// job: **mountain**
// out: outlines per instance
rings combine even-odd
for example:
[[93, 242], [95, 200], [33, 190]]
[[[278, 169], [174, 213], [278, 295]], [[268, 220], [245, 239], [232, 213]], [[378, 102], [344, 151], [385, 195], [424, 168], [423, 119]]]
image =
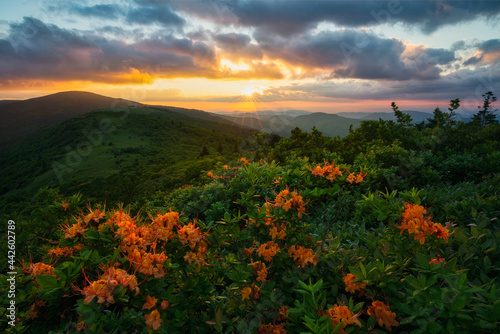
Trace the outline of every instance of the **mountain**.
[[259, 113], [241, 113], [234, 116], [225, 116], [226, 119], [231, 120], [235, 124], [246, 127], [254, 128], [262, 132], [273, 133], [286, 137], [290, 136], [291, 130], [297, 127], [304, 131], [309, 132], [313, 126], [327, 136], [344, 136], [348, 134], [351, 125], [355, 128], [360, 125], [360, 120], [352, 119], [332, 114], [318, 112], [314, 113], [307, 112], [307, 114], [294, 116], [290, 116], [286, 113], [278, 113], [274, 115], [263, 114]]
[[280, 116], [293, 117], [311, 114], [312, 112], [304, 110], [261, 110], [245, 112], [240, 111], [236, 110], [237, 111], [225, 112], [216, 112], [216, 113], [224, 116], [241, 117], [252, 115], [259, 118], [266, 117]]
[[[380, 120], [378, 119], [387, 120], [391, 120], [395, 121], [396, 119], [394, 113], [390, 112], [380, 112], [378, 113], [372, 113], [368, 115], [361, 118], [361, 120]], [[413, 120], [413, 123], [419, 123], [423, 121], [427, 121], [427, 118], [432, 118], [434, 114], [425, 112], [417, 111], [410, 111], [404, 110], [403, 112], [407, 114], [410, 114]]]
[[[254, 130], [243, 128], [230, 122], [221, 116], [199, 110], [159, 106], [150, 106], [132, 101], [108, 97], [88, 92], [74, 91], [68, 91], [31, 99], [19, 101], [4, 100], [0, 102], [0, 115], [2, 119], [0, 126], [0, 152], [5, 152], [33, 138], [45, 128], [71, 118], [97, 110], [109, 109], [125, 110], [129, 111], [135, 108], [146, 107], [154, 109], [159, 112], [166, 113], [166, 117], [213, 130], [225, 132], [244, 137], [251, 137]], [[170, 111], [176, 114], [169, 113]]]
[[[126, 203], [133, 203], [146, 194], [150, 195], [156, 191], [176, 188], [204, 176], [203, 171], [211, 169], [215, 164], [233, 160], [249, 145], [247, 140], [213, 129], [219, 124], [206, 120], [202, 120], [168, 110], [142, 108], [108, 109], [86, 113], [43, 129], [36, 137], [0, 156], [0, 208], [9, 205], [16, 205], [32, 198], [38, 189], [49, 186], [59, 188], [63, 194], [83, 193], [86, 197], [115, 202], [119, 200]], [[192, 120], [203, 122], [205, 127], [189, 124]]]
[[338, 136], [342, 137], [348, 135], [351, 124], [354, 129], [359, 126], [360, 122], [359, 120], [344, 117], [333, 114], [323, 113], [317, 112], [319, 113], [313, 113], [309, 115], [298, 116], [293, 119], [293, 122], [295, 126], [307, 131], [314, 126], [326, 136]]
[[0, 151], [4, 151], [17, 145], [33, 137], [40, 129], [88, 112], [98, 109], [114, 107], [127, 107], [140, 106], [139, 103], [122, 99], [118, 99], [87, 92], [75, 91], [68, 91], [31, 99], [0, 104], [0, 114], [2, 121], [0, 124]]

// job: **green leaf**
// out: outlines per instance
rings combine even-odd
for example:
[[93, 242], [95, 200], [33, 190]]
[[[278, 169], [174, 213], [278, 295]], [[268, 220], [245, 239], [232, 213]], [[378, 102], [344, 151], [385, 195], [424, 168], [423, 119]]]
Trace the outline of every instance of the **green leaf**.
[[450, 309], [454, 311], [462, 309], [466, 304], [467, 298], [465, 294], [459, 293], [461, 294], [458, 294], [450, 308]]
[[40, 287], [45, 288], [58, 288], [59, 286], [59, 282], [58, 282], [56, 277], [51, 275], [37, 275], [36, 278], [36, 280]]

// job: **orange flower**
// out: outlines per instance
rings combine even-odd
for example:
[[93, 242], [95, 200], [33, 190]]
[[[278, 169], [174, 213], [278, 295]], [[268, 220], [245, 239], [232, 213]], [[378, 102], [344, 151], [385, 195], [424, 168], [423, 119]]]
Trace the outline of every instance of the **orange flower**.
[[58, 277], [54, 274], [54, 267], [50, 265], [40, 262], [38, 263], [34, 263], [36, 264], [31, 263], [29, 267], [26, 271], [27, 273], [31, 274], [35, 277], [38, 275], [50, 275]]
[[442, 258], [441, 259], [439, 255], [438, 255], [437, 256], [435, 259], [430, 259], [432, 260], [428, 263], [431, 264], [437, 264], [442, 262], [446, 259]]
[[389, 306], [379, 301], [374, 301], [371, 306], [369, 306], [367, 312], [369, 316], [374, 316], [381, 327], [384, 325], [387, 331], [391, 331], [391, 326], [399, 326], [399, 323], [395, 320], [396, 314], [390, 310]]
[[346, 286], [346, 291], [352, 293], [356, 292], [357, 291], [361, 292], [366, 288], [366, 284], [362, 282], [352, 282], [357, 279], [355, 278], [357, 277], [350, 273], [343, 277], [343, 280]]
[[252, 263], [253, 267], [254, 273], [258, 276], [256, 280], [257, 281], [259, 281], [263, 283], [266, 282], [267, 275], [268, 273], [265, 264], [260, 261], [259, 261]]
[[189, 244], [190, 248], [193, 250], [198, 242], [202, 240], [203, 236], [201, 229], [195, 226], [196, 222], [192, 222], [178, 229], [178, 237], [180, 242], [184, 245]]
[[170, 303], [166, 300], [163, 300], [161, 304], [161, 309], [164, 310], [168, 308], [169, 304]]
[[260, 245], [258, 249], [257, 250], [258, 255], [262, 257], [264, 257], [265, 262], [269, 262], [271, 261], [273, 256], [275, 256], [279, 251], [280, 253], [280, 249], [278, 244], [272, 241], [268, 242]]
[[312, 175], [315, 176], [324, 176], [324, 172], [322, 167], [319, 165], [317, 166], [313, 169], [308, 169], [310, 170]]
[[101, 279], [91, 283], [91, 284], [83, 289], [83, 293], [85, 297], [84, 302], [85, 304], [89, 304], [96, 296], [98, 299], [97, 303], [103, 303], [106, 301], [111, 304], [115, 302], [113, 297], [112, 292], [114, 288], [119, 283], [115, 280], [109, 281]]
[[270, 324], [261, 324], [257, 329], [257, 333], [260, 334], [286, 334], [285, 324], [280, 324], [276, 325]]
[[65, 199], [65, 202], [60, 206], [63, 211], [69, 211], [70, 207], [70, 205]]
[[296, 265], [303, 268], [307, 265], [311, 265], [309, 264], [315, 265], [318, 263], [318, 259], [317, 255], [315, 255], [312, 249], [308, 249], [304, 247], [292, 245], [289, 249], [288, 252], [289, 256], [293, 258], [296, 263]]
[[73, 239], [73, 238], [82, 236], [87, 230], [88, 229], [84, 228], [81, 222], [79, 222], [74, 224], [70, 227], [67, 227], [65, 230], [65, 239]]
[[342, 333], [343, 334], [348, 333], [344, 329], [349, 325], [356, 324], [361, 327], [361, 324], [357, 316], [352, 313], [346, 306], [339, 306], [335, 305], [335, 306], [329, 309], [324, 314], [329, 317], [332, 321], [332, 326], [335, 327], [341, 323], [342, 324], [338, 333]]
[[252, 289], [249, 287], [244, 287], [244, 288], [240, 290], [240, 294], [242, 295], [242, 300], [249, 299], [250, 301], [250, 296], [252, 292]]
[[79, 331], [81, 331], [88, 328], [87, 323], [86, 325], [85, 321], [80, 321], [76, 326], [76, 330]]
[[426, 239], [430, 235], [434, 235], [438, 238], [444, 239], [446, 243], [450, 234], [448, 228], [448, 224], [445, 228], [439, 223], [433, 223], [430, 216], [423, 216], [427, 213], [426, 209], [418, 205], [407, 204], [405, 204], [405, 209], [402, 215], [403, 219], [401, 225], [396, 227], [400, 230], [401, 235], [406, 229], [409, 234], [415, 234], [413, 239], [419, 240], [420, 244], [424, 244]]
[[227, 170], [229, 167], [226, 165], [224, 165], [223, 168]]
[[149, 327], [151, 327], [155, 330], [156, 330], [160, 327], [162, 320], [160, 316], [160, 314], [157, 310], [153, 310], [150, 314], [146, 314], [145, 317], [146, 321], [146, 325]]
[[215, 176], [214, 175], [212, 172], [208, 172], [207, 175], [209, 177], [212, 179], [214, 179]]
[[146, 295], [146, 303], [144, 304], [142, 309], [146, 309], [150, 310], [150, 309], [154, 308], [157, 302], [157, 299], [148, 295], [147, 297]]
[[350, 183], [352, 184], [355, 180], [355, 178], [356, 178], [354, 173], [350, 173], [346, 180]]
[[93, 212], [89, 206], [89, 210], [90, 212], [88, 215], [84, 216], [84, 220], [85, 224], [92, 222], [98, 223], [100, 220], [101, 219], [105, 217], [105, 212], [103, 211], [101, 212], [99, 208], [94, 211]]
[[240, 161], [246, 165], [249, 165], [250, 163], [247, 159], [243, 158], [241, 158]]

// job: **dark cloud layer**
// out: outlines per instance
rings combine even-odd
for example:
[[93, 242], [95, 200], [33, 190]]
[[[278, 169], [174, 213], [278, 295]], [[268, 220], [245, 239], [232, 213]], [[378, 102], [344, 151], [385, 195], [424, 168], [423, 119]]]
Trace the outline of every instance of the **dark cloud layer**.
[[321, 0], [298, 1], [280, 0], [273, 1], [261, 0], [253, 0], [231, 1], [225, 0], [203, 1], [174, 1], [170, 1], [173, 7], [180, 11], [216, 22], [224, 21], [248, 27], [254, 27], [265, 32], [288, 36], [301, 33], [315, 27], [321, 22], [330, 22], [342, 27], [355, 28], [366, 26], [374, 26], [387, 23], [400, 23], [415, 26], [425, 33], [431, 33], [443, 26], [465, 22], [480, 18], [491, 18], [500, 15], [500, 2], [488, 0], [466, 1], [457, 0], [441, 1], [430, 0], [426, 1], [370, 0], [357, 1], [347, 0], [335, 0], [331, 1]]

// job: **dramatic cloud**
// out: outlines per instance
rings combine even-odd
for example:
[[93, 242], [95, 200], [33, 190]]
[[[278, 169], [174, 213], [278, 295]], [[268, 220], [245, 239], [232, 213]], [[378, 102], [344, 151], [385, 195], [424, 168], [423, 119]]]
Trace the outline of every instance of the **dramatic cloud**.
[[[283, 78], [276, 65], [259, 62], [250, 62], [248, 70], [232, 70], [228, 68], [219, 68], [219, 62], [213, 47], [204, 42], [191, 40], [186, 38], [177, 38], [172, 35], [159, 33], [150, 38], [129, 44], [121, 41], [107, 39], [103, 37], [84, 35], [63, 29], [53, 25], [48, 25], [34, 18], [25, 18], [21, 24], [11, 24], [9, 37], [5, 40], [0, 40], [0, 76], [5, 80], [52, 80], [56, 81], [73, 80], [112, 83], [150, 83], [156, 78], [168, 78], [177, 77], [181, 78], [198, 77], [217, 79], [240, 78]], [[108, 28], [112, 31], [117, 32], [112, 28]]]
[[475, 55], [467, 60], [463, 65], [474, 65], [479, 64], [481, 65], [493, 63], [494, 64], [500, 62], [500, 39], [493, 39], [477, 44], [477, 51]]
[[330, 69], [332, 77], [347, 78], [397, 80], [408, 80], [413, 78], [423, 80], [438, 79], [441, 71], [437, 66], [447, 64], [455, 59], [453, 52], [442, 49], [429, 49], [422, 47], [409, 48], [403, 42], [396, 39], [381, 38], [373, 34], [352, 30], [339, 30], [337, 31], [328, 31], [313, 35], [300, 35], [293, 38], [283, 38], [260, 33], [254, 35], [261, 47], [270, 58], [279, 59], [290, 64], [308, 69]]
[[225, 0], [199, 1], [170, 1], [173, 7], [188, 14], [217, 22], [225, 21], [237, 25], [257, 28], [265, 32], [278, 34], [285, 36], [302, 33], [317, 26], [321, 22], [330, 22], [342, 27], [356, 28], [365, 26], [374, 26], [387, 23], [401, 23], [418, 27], [423, 33], [431, 33], [443, 26], [470, 21], [480, 18], [490, 19], [498, 16], [500, 12], [500, 2], [487, 0], [469, 1], [452, 0], [448, 1], [406, 1], [390, 0], [386, 1], [372, 0], [359, 1], [343, 0], [329, 1], [321, 0], [299, 1], [278, 0], [274, 1], [256, 0], [231, 1]]
[[123, 15], [123, 10], [119, 7], [115, 5], [104, 4], [92, 6], [82, 6], [75, 4], [69, 3], [66, 8], [70, 13], [75, 14], [86, 17], [95, 17], [105, 19], [115, 19], [119, 17], [119, 15]]

